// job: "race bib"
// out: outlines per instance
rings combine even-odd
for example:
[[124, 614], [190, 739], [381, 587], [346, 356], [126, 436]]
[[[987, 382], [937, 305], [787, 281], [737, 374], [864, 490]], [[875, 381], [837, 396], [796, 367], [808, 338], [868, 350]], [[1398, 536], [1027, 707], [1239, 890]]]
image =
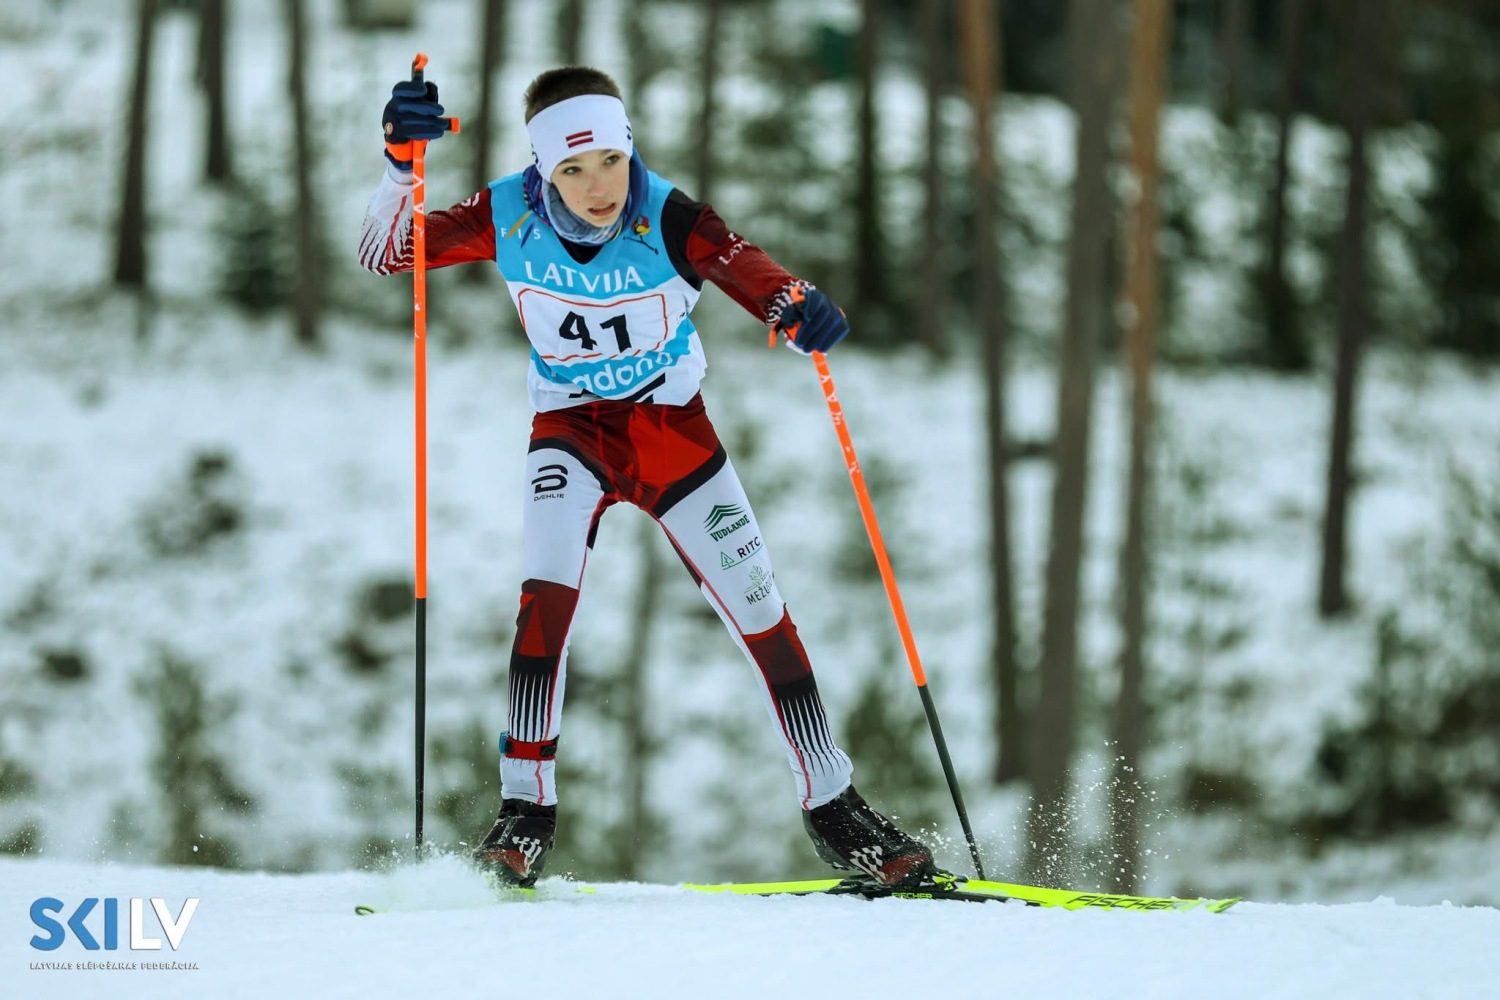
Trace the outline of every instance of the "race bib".
[[665, 347], [675, 325], [668, 313], [666, 296], [657, 292], [606, 302], [566, 298], [540, 289], [529, 287], [522, 289], [517, 298], [517, 307], [528, 338], [542, 361], [552, 368], [591, 367], [602, 359], [653, 356]]

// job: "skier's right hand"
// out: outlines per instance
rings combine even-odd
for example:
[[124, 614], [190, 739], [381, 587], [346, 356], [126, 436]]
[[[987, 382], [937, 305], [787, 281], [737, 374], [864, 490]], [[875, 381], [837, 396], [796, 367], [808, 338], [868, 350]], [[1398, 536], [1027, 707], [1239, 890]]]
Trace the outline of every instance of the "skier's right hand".
[[439, 138], [453, 127], [453, 120], [444, 116], [444, 108], [438, 101], [438, 89], [435, 83], [424, 81], [420, 70], [416, 70], [412, 79], [399, 82], [392, 89], [392, 97], [385, 106], [383, 117], [386, 157], [398, 170], [409, 171], [413, 169], [413, 141], [429, 141]]
[[773, 347], [776, 333], [785, 334], [787, 346], [802, 354], [826, 353], [849, 333], [849, 324], [843, 311], [822, 291], [810, 285], [794, 284], [785, 292], [787, 300], [773, 329], [772, 338]]

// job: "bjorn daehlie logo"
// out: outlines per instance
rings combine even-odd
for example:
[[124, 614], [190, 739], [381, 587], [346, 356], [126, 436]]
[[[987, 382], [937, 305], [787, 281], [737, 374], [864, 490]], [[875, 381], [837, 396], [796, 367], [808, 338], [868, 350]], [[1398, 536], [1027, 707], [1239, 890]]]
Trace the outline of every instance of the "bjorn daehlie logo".
[[705, 528], [714, 540], [720, 540], [737, 530], [749, 524], [750, 518], [739, 505], [714, 505], [705, 521]]
[[560, 496], [567, 485], [567, 468], [556, 463], [539, 467], [538, 472], [543, 473], [531, 481], [534, 488], [533, 501], [555, 498]]

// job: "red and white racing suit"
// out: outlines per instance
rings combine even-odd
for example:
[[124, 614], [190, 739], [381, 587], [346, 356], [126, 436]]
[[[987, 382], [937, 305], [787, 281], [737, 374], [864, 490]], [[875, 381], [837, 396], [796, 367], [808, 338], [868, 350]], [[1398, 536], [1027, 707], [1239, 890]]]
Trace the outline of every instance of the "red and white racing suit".
[[[556, 803], [555, 764], [565, 685], [568, 642], [589, 550], [602, 512], [614, 503], [631, 503], [658, 521], [693, 578], [758, 672], [765, 704], [787, 753], [803, 809], [824, 804], [850, 785], [853, 764], [833, 738], [804, 647], [776, 586], [769, 551], [743, 487], [705, 411], [701, 396], [692, 385], [684, 402], [608, 399], [579, 391], [575, 399], [553, 393], [534, 416], [521, 505], [524, 528], [524, 578], [510, 665], [509, 726], [501, 757], [502, 795], [546, 805]], [[659, 247], [694, 290], [711, 280], [760, 320], [771, 321], [796, 279], [758, 248], [729, 230], [714, 211], [672, 190], [660, 212]], [[427, 214], [428, 267], [496, 260], [497, 229], [492, 187], [445, 211]], [[360, 245], [361, 263], [377, 275], [406, 271], [412, 267], [410, 186], [389, 175], [371, 200]], [[596, 248], [567, 244], [575, 268], [585, 275]], [[506, 224], [499, 239], [515, 238], [517, 227]]]

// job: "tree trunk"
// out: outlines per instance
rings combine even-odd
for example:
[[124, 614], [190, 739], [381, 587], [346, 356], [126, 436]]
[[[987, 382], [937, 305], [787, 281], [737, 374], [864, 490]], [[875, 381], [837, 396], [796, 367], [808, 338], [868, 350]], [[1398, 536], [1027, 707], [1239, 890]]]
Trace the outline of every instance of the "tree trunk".
[[886, 302], [878, 184], [878, 131], [876, 94], [881, 0], [862, 0], [862, 19], [859, 41], [858, 82], [860, 101], [857, 119], [857, 149], [855, 210], [855, 296], [851, 316], [855, 330], [862, 330], [868, 340], [883, 340], [889, 334], [876, 307]]
[[942, 358], [948, 355], [947, 319], [948, 279], [944, 249], [948, 240], [945, 222], [943, 154], [944, 132], [941, 119], [942, 101], [950, 80], [950, 54], [947, 43], [948, 0], [921, 0], [921, 26], [926, 96], [926, 153], [923, 172], [924, 189], [923, 248], [921, 267], [922, 295], [918, 318], [913, 331], [935, 356]]
[[620, 32], [625, 47], [625, 99], [630, 112], [635, 140], [639, 146], [642, 135], [649, 134], [650, 130], [646, 125], [647, 91], [656, 74], [663, 68], [662, 59], [657, 50], [658, 40], [653, 37], [646, 13], [651, 0], [625, 0], [620, 7]]
[[157, 0], [136, 0], [136, 49], [127, 122], [127, 141], [123, 167], [120, 210], [117, 222], [114, 282], [119, 285], [131, 287], [144, 294], [148, 285], [147, 224], [145, 197], [145, 179], [149, 116], [150, 79]]
[[714, 177], [713, 161], [716, 145], [716, 106], [715, 95], [719, 70], [724, 0], [703, 0], [703, 33], [700, 43], [699, 79], [701, 87], [698, 123], [696, 140], [697, 188], [693, 195], [700, 202], [711, 203]]
[[231, 180], [233, 172], [230, 140], [227, 116], [225, 70], [226, 0], [201, 0], [200, 13], [199, 64], [207, 106], [206, 141], [204, 172], [205, 179], [215, 184]]
[[[473, 126], [472, 147], [474, 152], [471, 176], [471, 191], [483, 191], [493, 178], [491, 171], [491, 151], [496, 139], [494, 99], [495, 79], [503, 66], [507, 38], [506, 25], [507, 6], [505, 0], [479, 0], [480, 12], [479, 112]], [[463, 278], [467, 284], [482, 284], [494, 273], [492, 268], [480, 266], [463, 268]]]
[[558, 49], [563, 64], [571, 66], [578, 65], [582, 62], [581, 48], [582, 34], [585, 20], [584, 7], [584, 0], [564, 0], [557, 8], [557, 20], [556, 24]]
[[289, 41], [290, 61], [288, 82], [291, 101], [294, 136], [293, 151], [297, 198], [296, 203], [295, 232], [297, 270], [293, 295], [295, 315], [295, 336], [300, 345], [310, 348], [318, 346], [322, 288], [315, 192], [312, 184], [313, 168], [309, 113], [306, 96], [305, 70], [307, 47], [303, 0], [283, 0]]
[[1268, 211], [1266, 266], [1261, 293], [1265, 326], [1263, 349], [1266, 363], [1277, 370], [1302, 372], [1311, 368], [1312, 358], [1302, 330], [1300, 312], [1287, 276], [1285, 262], [1290, 149], [1296, 111], [1305, 0], [1282, 0], [1279, 44], [1282, 81], [1277, 111], [1278, 133], [1273, 182]]
[[638, 143], [645, 131], [638, 120], [644, 111], [646, 86], [651, 74], [650, 59], [651, 42], [645, 12], [647, 0], [623, 0], [620, 9], [619, 30], [625, 54], [623, 85], [626, 106], [630, 110], [633, 132]]
[[1068, 63], [1072, 69], [1071, 92], [1076, 118], [1076, 168], [1067, 269], [1067, 299], [1060, 348], [1055, 463], [1038, 706], [1033, 722], [1030, 764], [1033, 802], [1028, 815], [1029, 866], [1033, 876], [1050, 882], [1066, 876], [1071, 845], [1062, 818], [1066, 811], [1075, 725], [1077, 634], [1096, 346], [1110, 298], [1106, 287], [1110, 195], [1107, 178], [1113, 47], [1116, 43], [1116, 6], [1113, 0], [1069, 0]]
[[995, 700], [994, 716], [996, 753], [994, 776], [997, 784], [1019, 779], [1025, 775], [1025, 719], [1020, 704], [1019, 665], [1017, 661], [1008, 486], [1008, 424], [1006, 412], [1007, 348], [1008, 332], [1001, 247], [996, 232], [999, 174], [995, 146], [994, 106], [1001, 77], [999, 31], [993, 0], [964, 0], [960, 14], [966, 84], [974, 119], [972, 196], [975, 214], [973, 253], [978, 331], [984, 360], [986, 434], [989, 480], [989, 522], [991, 546], [992, 657]]
[[1144, 743], [1144, 688], [1149, 578], [1149, 538], [1154, 404], [1152, 378], [1159, 314], [1159, 281], [1156, 242], [1159, 223], [1159, 129], [1170, 50], [1171, 0], [1135, 0], [1130, 117], [1131, 167], [1137, 183], [1128, 236], [1125, 299], [1129, 306], [1124, 340], [1132, 379], [1130, 449], [1125, 540], [1121, 555], [1121, 613], [1124, 642], [1120, 665], [1120, 683], [1115, 724], [1115, 776], [1111, 786], [1110, 831], [1113, 891], [1135, 893], [1140, 875], [1140, 809], [1144, 791], [1140, 778], [1140, 757]]
[[1220, 71], [1217, 82], [1217, 109], [1220, 119], [1226, 126], [1237, 126], [1243, 103], [1244, 77], [1247, 64], [1245, 51], [1248, 26], [1249, 4], [1244, 0], [1219, 0], [1218, 42]]
[[1343, 0], [1342, 12], [1346, 35], [1343, 104], [1348, 143], [1345, 221], [1340, 234], [1337, 261], [1337, 354], [1322, 540], [1319, 610], [1324, 619], [1339, 615], [1350, 607], [1345, 580], [1347, 517], [1350, 489], [1359, 360], [1369, 321], [1368, 256], [1369, 175], [1366, 142], [1371, 118], [1370, 105], [1380, 77], [1372, 66], [1378, 41], [1378, 25], [1383, 23], [1386, 0]]

